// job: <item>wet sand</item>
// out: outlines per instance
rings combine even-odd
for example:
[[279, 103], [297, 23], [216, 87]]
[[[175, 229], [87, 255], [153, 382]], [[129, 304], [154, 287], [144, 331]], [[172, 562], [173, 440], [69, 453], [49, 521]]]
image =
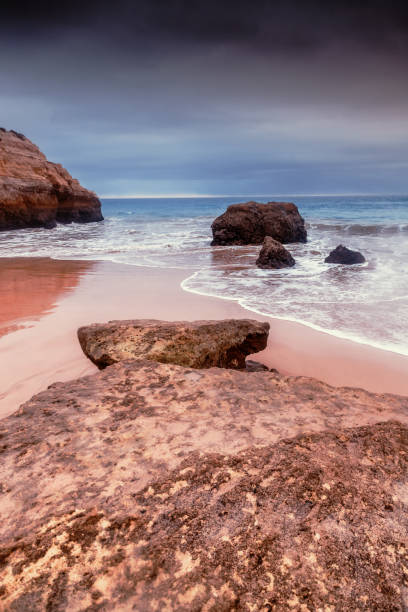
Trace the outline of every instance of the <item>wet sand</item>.
[[35, 321], [45, 314], [52, 311], [58, 299], [76, 287], [83, 273], [93, 267], [95, 262], [54, 260], [41, 257], [32, 259], [20, 258], [0, 259], [0, 337], [18, 328]]
[[271, 325], [268, 348], [255, 358], [285, 374], [313, 376], [331, 384], [361, 387], [378, 392], [388, 392], [408, 395], [408, 357], [370, 347], [319, 332], [300, 324], [256, 315], [242, 308], [235, 302], [192, 294], [181, 289], [180, 284], [189, 274], [190, 270], [147, 268], [103, 262], [76, 262], [34, 258], [0, 259], [0, 296], [8, 296], [0, 310], [0, 329], [4, 330], [0, 342], [0, 417], [14, 412], [20, 404], [53, 382], [68, 380], [97, 370], [83, 355], [76, 337], [76, 330], [81, 325], [114, 319], [137, 318], [154, 318], [168, 320], [220, 319], [229, 318], [252, 318], [269, 321]]

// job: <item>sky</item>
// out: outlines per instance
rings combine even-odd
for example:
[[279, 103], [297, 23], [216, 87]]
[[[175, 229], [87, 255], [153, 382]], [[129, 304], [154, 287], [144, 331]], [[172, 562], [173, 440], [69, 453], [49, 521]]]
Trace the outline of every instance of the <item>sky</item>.
[[144, 0], [33, 2], [5, 2], [0, 23], [0, 126], [22, 132], [39, 146], [49, 159], [63, 164], [83, 185], [104, 196], [180, 194], [241, 195], [311, 194], [318, 193], [408, 193], [408, 7], [401, 1], [331, 2], [319, 0], [251, 1]]

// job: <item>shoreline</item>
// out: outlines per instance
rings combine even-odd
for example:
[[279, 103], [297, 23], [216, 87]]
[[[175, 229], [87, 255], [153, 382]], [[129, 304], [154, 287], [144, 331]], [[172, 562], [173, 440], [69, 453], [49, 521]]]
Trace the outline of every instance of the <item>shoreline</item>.
[[[166, 320], [194, 320], [205, 319], [250, 318], [269, 322], [271, 327], [267, 349], [253, 357], [286, 375], [310, 376], [336, 386], [361, 387], [371, 391], [408, 395], [408, 357], [393, 352], [375, 348], [313, 329], [304, 324], [253, 313], [232, 300], [198, 294], [183, 289], [182, 284], [193, 270], [186, 268], [170, 269], [152, 268], [102, 261], [78, 260], [57, 260], [45, 258], [15, 258], [0, 258], [0, 271], [3, 279], [8, 277], [9, 305], [12, 301], [13, 286], [19, 297], [18, 308], [24, 307], [24, 303], [33, 305], [32, 295], [37, 296], [34, 304], [38, 310], [23, 318], [9, 319], [8, 323], [17, 327], [0, 337], [0, 355], [6, 365], [0, 375], [0, 418], [16, 411], [19, 405], [52, 383], [67, 380], [97, 371], [95, 366], [83, 355], [76, 337], [76, 331], [79, 326], [113, 319], [150, 318]], [[48, 272], [36, 275], [33, 283], [33, 269], [39, 267]], [[16, 283], [17, 267], [20, 280]]]
[[408, 348], [404, 351], [398, 350], [384, 345], [380, 343], [370, 342], [348, 333], [340, 331], [326, 329], [312, 323], [290, 317], [285, 317], [274, 315], [269, 315], [241, 303], [243, 299], [239, 298], [226, 297], [213, 295], [198, 290], [185, 287], [184, 283], [194, 276], [195, 272], [181, 282], [181, 287], [184, 291], [196, 294], [204, 297], [208, 297], [235, 302], [240, 307], [252, 314], [270, 319], [289, 322], [311, 329], [319, 333], [325, 334], [330, 336], [374, 349], [406, 357], [408, 357]]
[[[282, 316], [267, 314], [254, 308], [242, 304], [242, 298], [225, 297], [218, 295], [213, 295], [199, 290], [186, 287], [185, 283], [197, 273], [197, 270], [179, 266], [169, 266], [167, 270], [187, 272], [187, 276], [181, 280], [180, 287], [184, 291], [201, 297], [232, 302], [253, 316], [258, 317], [262, 317], [262, 320], [274, 320], [292, 323], [312, 330], [319, 333], [331, 336], [337, 339], [343, 340], [377, 350], [405, 357], [408, 357], [408, 347], [404, 350], [398, 350], [397, 348], [389, 346], [380, 342], [370, 341], [350, 333], [321, 327], [313, 323], [288, 316]], [[0, 257], [0, 266], [2, 261], [15, 260], [52, 261], [69, 264], [74, 264], [85, 267], [95, 264], [111, 264], [117, 266], [129, 266], [138, 269], [146, 270], [163, 269], [156, 266], [150, 266], [131, 263], [118, 262], [113, 259], [70, 259], [39, 256], [30, 257], [25, 255], [18, 255], [11, 257]], [[15, 319], [10, 319], [10, 332], [20, 328], [21, 319], [19, 317]], [[7, 327], [2, 328], [1, 310], [0, 313], [0, 339]]]

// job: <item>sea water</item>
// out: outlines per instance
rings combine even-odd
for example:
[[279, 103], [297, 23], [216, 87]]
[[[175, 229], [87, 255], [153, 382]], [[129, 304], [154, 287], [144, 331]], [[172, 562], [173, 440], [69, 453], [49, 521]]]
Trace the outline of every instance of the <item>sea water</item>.
[[[299, 322], [329, 333], [403, 354], [408, 354], [408, 197], [394, 196], [278, 196], [265, 197], [254, 196], [199, 198], [129, 199], [102, 199], [104, 221], [100, 223], [61, 225], [54, 230], [32, 229], [0, 233], [0, 256], [44, 256], [58, 258], [108, 260], [140, 266], [190, 269], [181, 286], [187, 291], [238, 301], [246, 310]], [[231, 204], [252, 199], [259, 201], [282, 200], [295, 202], [306, 221], [308, 243], [286, 245], [296, 260], [296, 267], [280, 270], [260, 270], [254, 265], [260, 246], [211, 247], [211, 222]], [[339, 244], [361, 251], [367, 259], [366, 264], [347, 266], [325, 264], [323, 259]]]

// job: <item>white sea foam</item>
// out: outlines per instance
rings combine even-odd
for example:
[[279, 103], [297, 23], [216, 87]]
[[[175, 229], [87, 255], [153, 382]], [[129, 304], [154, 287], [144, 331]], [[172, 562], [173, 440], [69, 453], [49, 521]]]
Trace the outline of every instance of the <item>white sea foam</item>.
[[[314, 216], [308, 220], [309, 243], [287, 245], [297, 262], [294, 268], [275, 271], [258, 269], [254, 264], [260, 247], [211, 247], [210, 224], [215, 214], [206, 210], [200, 215], [177, 216], [170, 213], [154, 216], [139, 206], [132, 209], [127, 201], [125, 208], [108, 215], [104, 222], [81, 225], [58, 226], [55, 230], [33, 229], [0, 233], [0, 256], [40, 256], [57, 258], [104, 260], [141, 266], [190, 269], [194, 272], [182, 282], [183, 290], [235, 301], [249, 311], [301, 323], [320, 331], [403, 354], [408, 354], [408, 223], [389, 219], [373, 222], [365, 209], [358, 219], [349, 220]], [[334, 266], [324, 263], [324, 258], [339, 242], [363, 252], [367, 260], [366, 264], [355, 266]]]
[[[288, 314], [281, 316], [275, 313], [265, 312], [265, 310], [249, 305], [245, 297], [236, 297], [221, 295], [217, 292], [211, 292], [209, 289], [205, 290], [200, 290], [191, 286], [191, 283], [199, 272], [195, 272], [181, 282], [181, 287], [186, 291], [199, 295], [237, 302], [243, 308], [261, 316], [268, 316], [277, 319], [298, 323], [315, 330], [321, 332], [340, 338], [353, 341], [357, 343], [376, 348], [403, 355], [408, 355], [408, 346], [402, 346], [399, 344], [389, 343], [384, 341], [367, 338], [362, 334], [319, 326], [306, 319], [293, 317]], [[395, 300], [404, 299], [408, 299], [408, 295], [395, 298]], [[337, 304], [337, 302], [332, 302], [332, 304]], [[227, 284], [225, 284], [225, 289], [227, 288]]]

